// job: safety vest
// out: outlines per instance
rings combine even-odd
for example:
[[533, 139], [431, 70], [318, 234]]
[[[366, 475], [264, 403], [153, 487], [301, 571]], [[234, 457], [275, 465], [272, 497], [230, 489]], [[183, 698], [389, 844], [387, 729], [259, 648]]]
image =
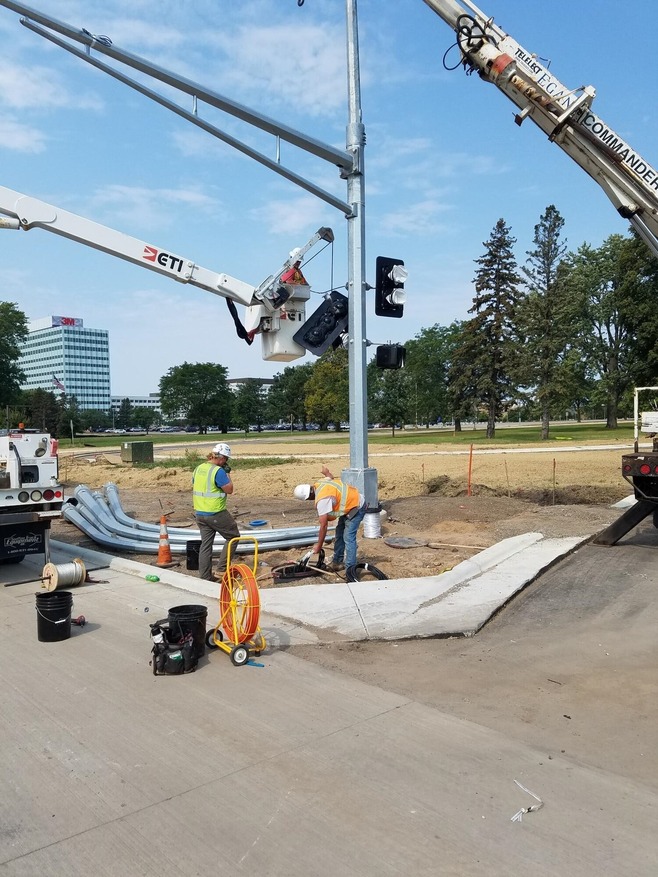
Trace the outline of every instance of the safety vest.
[[337, 501], [337, 505], [329, 516], [331, 518], [336, 518], [348, 513], [353, 509], [359, 506], [360, 502], [360, 498], [358, 489], [341, 481], [324, 479], [315, 485], [315, 501], [316, 505], [319, 500], [329, 497]]
[[193, 504], [195, 512], [216, 513], [226, 510], [226, 495], [215, 483], [215, 475], [220, 467], [205, 461], [195, 469], [193, 477]]

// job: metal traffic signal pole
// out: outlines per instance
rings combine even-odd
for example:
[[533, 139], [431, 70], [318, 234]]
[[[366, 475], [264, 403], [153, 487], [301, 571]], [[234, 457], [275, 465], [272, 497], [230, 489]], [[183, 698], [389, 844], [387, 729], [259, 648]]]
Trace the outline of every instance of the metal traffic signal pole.
[[349, 378], [350, 468], [342, 471], [343, 480], [359, 488], [364, 495], [369, 506], [374, 509], [378, 508], [377, 471], [368, 467], [366, 339], [365, 276], [365, 175], [364, 163], [365, 129], [362, 121], [357, 14], [357, 0], [346, 0], [348, 96], [348, 120], [346, 149], [354, 157], [353, 170], [347, 174], [347, 200], [351, 207], [351, 215], [347, 216], [348, 230], [348, 289], [349, 311], [348, 337]]

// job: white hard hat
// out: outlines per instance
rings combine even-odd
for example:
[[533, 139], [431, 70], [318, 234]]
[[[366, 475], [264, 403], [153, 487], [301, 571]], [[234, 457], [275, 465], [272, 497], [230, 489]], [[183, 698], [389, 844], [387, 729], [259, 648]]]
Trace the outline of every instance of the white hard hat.
[[312, 487], [310, 484], [300, 484], [295, 487], [293, 493], [294, 497], [300, 500], [306, 500], [310, 498]]
[[212, 453], [217, 456], [221, 455], [230, 458], [231, 456], [231, 449], [229, 445], [222, 442], [215, 445], [212, 450]]
[[300, 248], [296, 248], [289, 252], [289, 258], [293, 263], [302, 260], [302, 256]]

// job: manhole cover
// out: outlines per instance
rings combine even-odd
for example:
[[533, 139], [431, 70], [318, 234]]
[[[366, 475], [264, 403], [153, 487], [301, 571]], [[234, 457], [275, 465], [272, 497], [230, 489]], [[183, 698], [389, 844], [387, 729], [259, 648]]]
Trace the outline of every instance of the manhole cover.
[[405, 549], [423, 547], [428, 545], [428, 539], [419, 539], [414, 537], [398, 536], [384, 537], [384, 543], [389, 546], [394, 548]]

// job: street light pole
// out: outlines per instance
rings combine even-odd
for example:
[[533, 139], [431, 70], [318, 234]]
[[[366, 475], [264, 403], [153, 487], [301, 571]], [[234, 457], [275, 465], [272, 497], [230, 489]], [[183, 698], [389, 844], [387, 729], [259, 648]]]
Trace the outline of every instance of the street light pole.
[[357, 0], [346, 0], [348, 100], [348, 119], [346, 149], [353, 157], [353, 169], [347, 173], [347, 201], [351, 208], [351, 214], [347, 217], [348, 229], [348, 319], [349, 402], [350, 442], [350, 468], [342, 471], [342, 479], [357, 487], [363, 493], [370, 508], [378, 508], [377, 471], [368, 467], [367, 422], [367, 397], [365, 293], [365, 170], [364, 163], [365, 129], [362, 121], [357, 12]]

